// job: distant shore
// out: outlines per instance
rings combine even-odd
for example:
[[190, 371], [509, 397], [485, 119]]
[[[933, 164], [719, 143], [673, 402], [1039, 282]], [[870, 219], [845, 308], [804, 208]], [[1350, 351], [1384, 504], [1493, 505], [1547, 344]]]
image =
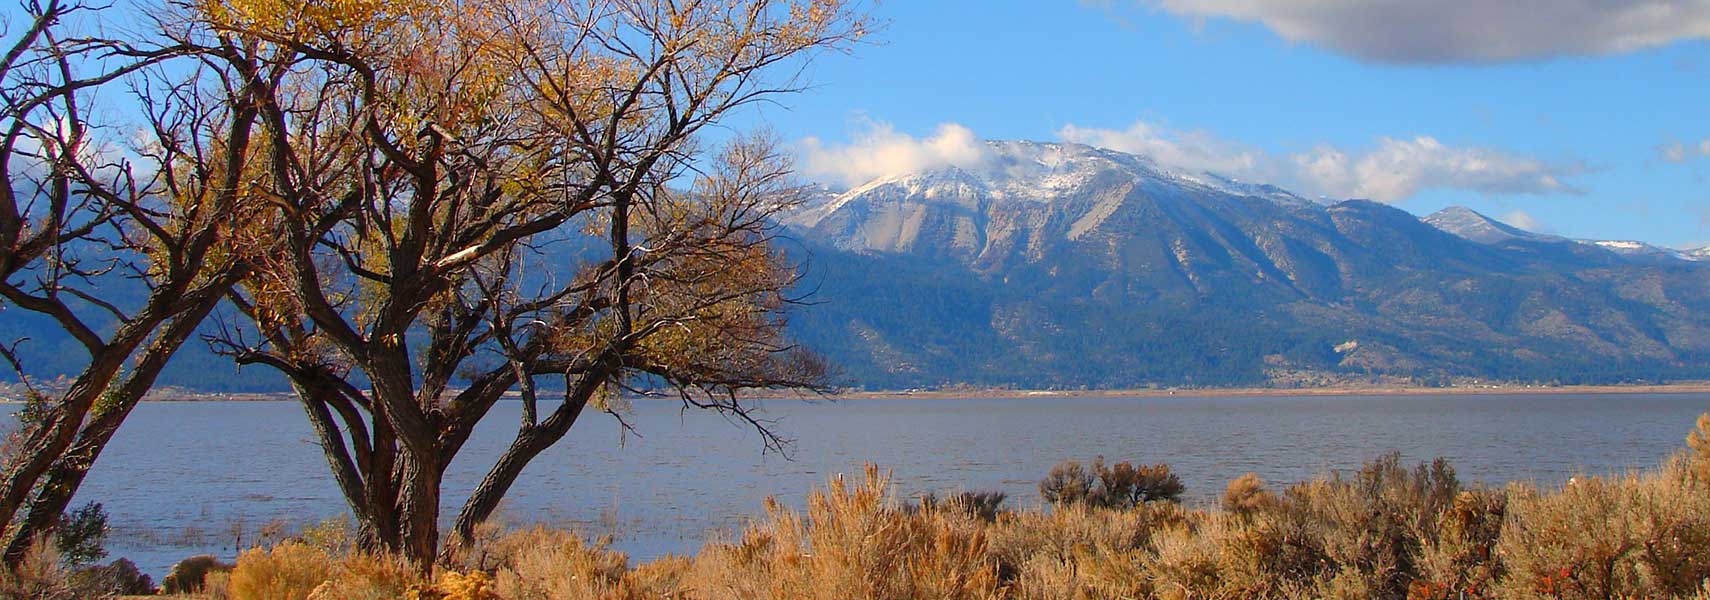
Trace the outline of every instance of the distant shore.
[[[941, 399], [976, 398], [1076, 398], [1282, 396], [1420, 395], [1581, 394], [1694, 393], [1710, 393], [1710, 382], [1697, 381], [1661, 384], [1568, 385], [1482, 384], [1439, 387], [1384, 385], [1351, 385], [1291, 388], [1241, 387], [1215, 388], [1162, 388], [1055, 390], [967, 387], [842, 392], [823, 396], [831, 400]], [[145, 400], [149, 402], [240, 402], [293, 400], [294, 396], [287, 392], [255, 393], [202, 393], [184, 392], [159, 394]], [[20, 402], [10, 398], [0, 398], [0, 404], [15, 404]], [[755, 396], [760, 398], [779, 399], [789, 394]], [[631, 400], [674, 399], [668, 396], [664, 398], [635, 397]]]
[[959, 388], [920, 390], [846, 392], [832, 395], [832, 399], [957, 398], [1143, 397], [1279, 396], [1419, 395], [1579, 394], [1690, 393], [1710, 393], [1710, 382], [1681, 382], [1661, 384], [1564, 385], [1493, 384], [1439, 387], [1376, 385], [1367, 386], [1355, 385], [1324, 387], [1280, 388], [1246, 387], [1216, 388], [1165, 388], [1062, 390], [1035, 390], [992, 388]]

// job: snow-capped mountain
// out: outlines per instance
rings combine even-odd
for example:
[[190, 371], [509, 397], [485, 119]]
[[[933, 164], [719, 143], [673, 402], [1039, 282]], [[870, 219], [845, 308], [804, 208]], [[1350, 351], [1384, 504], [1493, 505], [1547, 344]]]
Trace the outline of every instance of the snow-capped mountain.
[[1276, 186], [1243, 182], [1211, 173], [1194, 174], [1163, 168], [1148, 158], [1086, 145], [1021, 141], [986, 141], [981, 159], [965, 164], [880, 177], [839, 194], [829, 194], [789, 216], [789, 224], [810, 229], [848, 204], [878, 198], [911, 198], [932, 203], [946, 203], [971, 208], [992, 203], [1046, 203], [1102, 185], [1121, 182], [1149, 182], [1192, 190], [1266, 198], [1283, 205], [1305, 205], [1311, 202]]
[[1684, 251], [1656, 246], [1642, 242], [1630, 240], [1574, 240], [1579, 243], [1597, 247], [1625, 257], [1653, 259], [1698, 260], [1698, 258]]
[[1575, 239], [1524, 230], [1504, 223], [1465, 207], [1453, 206], [1424, 217], [1422, 221], [1454, 235], [1483, 244], [1501, 244], [1514, 241], [1547, 244], [1576, 244], [1609, 252], [1625, 258], [1646, 261], [1710, 261], [1710, 248], [1688, 249], [1683, 250], [1657, 246], [1640, 241], [1624, 240]]
[[1465, 207], [1453, 206], [1442, 210], [1422, 218], [1424, 222], [1445, 231], [1469, 240], [1484, 244], [1492, 244], [1515, 240], [1522, 240], [1544, 242], [1565, 242], [1569, 240], [1556, 236], [1532, 232], [1509, 225]]
[[1362, 200], [1320, 205], [1273, 186], [1163, 168], [1144, 157], [1074, 144], [987, 141], [980, 160], [880, 177], [840, 193], [829, 193], [789, 217], [789, 225], [814, 253], [808, 273], [822, 302], [792, 318], [792, 330], [861, 380], [902, 387], [949, 382], [1028, 385], [1131, 385], [1149, 382], [1250, 383], [1288, 381], [1302, 373], [1525, 379], [1567, 373], [1597, 381], [1683, 370], [1710, 377], [1710, 309], [1710, 289], [1702, 284], [1710, 264], [1657, 260], [1625, 254], [1622, 246], [1587, 244], [1521, 230], [1463, 208], [1422, 220], [1398, 208]]

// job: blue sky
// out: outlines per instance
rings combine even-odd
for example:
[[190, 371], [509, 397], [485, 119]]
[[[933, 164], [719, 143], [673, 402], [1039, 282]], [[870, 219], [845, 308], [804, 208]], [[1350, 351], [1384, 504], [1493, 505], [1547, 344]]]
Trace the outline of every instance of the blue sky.
[[759, 116], [795, 149], [805, 175], [831, 184], [857, 180], [882, 170], [930, 160], [972, 139], [1074, 140], [1146, 154], [1167, 165], [1273, 182], [1314, 197], [1370, 197], [1422, 215], [1456, 203], [1531, 229], [1576, 237], [1640, 240], [1667, 246], [1710, 245], [1710, 17], [1710, 5], [1700, 0], [1613, 3], [1596, 0], [1436, 0], [1166, 0], [925, 2], [893, 0], [874, 7], [884, 29], [849, 55], [821, 56], [806, 73], [815, 86]]

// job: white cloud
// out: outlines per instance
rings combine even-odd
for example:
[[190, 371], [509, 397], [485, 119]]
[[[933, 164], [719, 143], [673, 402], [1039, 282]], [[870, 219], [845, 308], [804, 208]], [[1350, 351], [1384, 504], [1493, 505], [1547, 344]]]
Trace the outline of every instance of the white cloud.
[[1192, 172], [1209, 171], [1260, 181], [1273, 181], [1277, 174], [1272, 163], [1262, 150], [1238, 143], [1224, 140], [1204, 131], [1171, 131], [1146, 122], [1137, 122], [1124, 130], [1114, 130], [1079, 127], [1071, 124], [1059, 129], [1059, 137], [1065, 141], [1110, 149], [1149, 157], [1160, 164]]
[[1064, 140], [1149, 156], [1162, 165], [1191, 172], [1210, 171], [1245, 180], [1273, 183], [1303, 194], [1394, 202], [1404, 200], [1428, 189], [1454, 189], [1506, 194], [1576, 193], [1576, 189], [1562, 181], [1579, 169], [1485, 148], [1447, 146], [1429, 135], [1410, 139], [1380, 138], [1374, 148], [1358, 151], [1324, 145], [1305, 152], [1280, 157], [1246, 144], [1224, 140], [1205, 132], [1176, 133], [1149, 123], [1138, 123], [1120, 131], [1067, 125], [1058, 133]]
[[[1508, 154], [1491, 149], [1447, 146], [1428, 135], [1408, 140], [1382, 138], [1375, 149], [1349, 161], [1341, 150], [1331, 150], [1344, 160], [1333, 166], [1321, 165], [1318, 157], [1308, 160], [1319, 167], [1310, 172], [1308, 181], [1329, 192], [1341, 191], [1340, 196], [1364, 198], [1388, 202], [1403, 200], [1425, 189], [1438, 188], [1459, 189], [1491, 193], [1530, 194], [1575, 191], [1561, 182], [1560, 175], [1571, 174], [1573, 169], [1557, 168], [1536, 159]], [[1320, 149], [1311, 154], [1322, 158], [1324, 150]]]
[[1688, 156], [1688, 152], [1685, 144], [1678, 142], [1674, 142], [1660, 147], [1659, 152], [1664, 160], [1673, 163], [1682, 163], [1686, 161]]
[[1367, 60], [1395, 63], [1499, 62], [1567, 55], [1593, 55], [1626, 52], [1668, 44], [1680, 40], [1710, 38], [1710, 3], [1702, 0], [1433, 0], [1140, 0], [1145, 4], [1193, 19], [1222, 18], [1259, 23], [1291, 42], [1306, 42]]
[[1519, 210], [1515, 210], [1508, 213], [1503, 217], [1502, 221], [1511, 226], [1524, 230], [1532, 232], [1540, 232], [1544, 230], [1543, 226], [1537, 219], [1527, 212]]
[[1658, 153], [1663, 160], [1673, 163], [1685, 163], [1695, 158], [1702, 157], [1710, 157], [1710, 138], [1705, 138], [1695, 144], [1677, 141], [1664, 144], [1658, 147]]
[[848, 145], [828, 145], [817, 138], [806, 138], [799, 143], [797, 150], [797, 169], [804, 176], [820, 181], [855, 186], [880, 176], [951, 166], [970, 167], [983, 162], [987, 154], [986, 147], [969, 128], [953, 123], [941, 124], [933, 136], [920, 139], [898, 132], [889, 123], [867, 122], [865, 131], [859, 134]]

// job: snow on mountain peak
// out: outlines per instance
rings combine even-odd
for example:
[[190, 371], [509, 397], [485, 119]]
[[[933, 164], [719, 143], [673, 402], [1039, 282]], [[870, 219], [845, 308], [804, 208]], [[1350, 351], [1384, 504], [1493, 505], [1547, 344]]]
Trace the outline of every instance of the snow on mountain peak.
[[976, 160], [917, 171], [881, 176], [797, 212], [787, 220], [796, 225], [811, 226], [854, 199], [909, 198], [974, 207], [983, 202], [1047, 202], [1093, 185], [1118, 180], [1163, 182], [1174, 186], [1203, 189], [1238, 196], [1256, 196], [1287, 205], [1302, 205], [1310, 202], [1275, 186], [1248, 183], [1210, 173], [1192, 174], [1163, 168], [1149, 158], [1081, 144], [986, 139]]

